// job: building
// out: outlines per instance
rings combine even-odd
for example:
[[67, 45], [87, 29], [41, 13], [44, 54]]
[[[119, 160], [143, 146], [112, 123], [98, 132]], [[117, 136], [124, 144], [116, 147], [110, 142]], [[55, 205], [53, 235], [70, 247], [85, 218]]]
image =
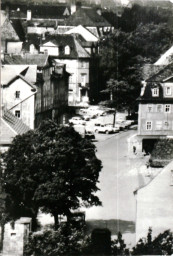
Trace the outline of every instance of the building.
[[[22, 48], [22, 44], [25, 39], [25, 33], [21, 23], [20, 20], [15, 20], [13, 21], [9, 20], [8, 16], [3, 15], [5, 16], [0, 20], [2, 21], [1, 26], [1, 53], [7, 53], [11, 54], [15, 53], [16, 54], [20, 53]], [[1, 12], [1, 16], [2, 18], [2, 14]]]
[[153, 75], [150, 76], [143, 84], [143, 88], [142, 88], [140, 97], [138, 99], [139, 104], [138, 117], [138, 136], [137, 136], [139, 144], [142, 150], [149, 152], [151, 151], [155, 143], [158, 139], [165, 138], [173, 135], [173, 63], [165, 66], [160, 70]]
[[[13, 65], [15, 64], [18, 69], [24, 65], [28, 65], [29, 67], [35, 64], [36, 68], [35, 86], [37, 90], [37, 94], [35, 96], [34, 110], [35, 118], [35, 127], [37, 127], [43, 119], [48, 118], [54, 119], [56, 122], [60, 123], [67, 122], [68, 108], [68, 85], [69, 75], [66, 71], [66, 67], [63, 63], [59, 63], [58, 61], [51, 60], [47, 54], [34, 54], [26, 53], [22, 55], [12, 55], [14, 56], [5, 55], [4, 59], [4, 63], [8, 64]], [[30, 49], [30, 45], [28, 44], [24, 46], [28, 49]]]
[[90, 55], [81, 45], [74, 35], [62, 35], [56, 34], [50, 35], [50, 34], [43, 38], [42, 39], [42, 43], [40, 46], [40, 52], [48, 54], [51, 58], [51, 60], [55, 60], [57, 63], [66, 64], [66, 70], [69, 74], [70, 72], [69, 85], [68, 102], [69, 106], [79, 107], [83, 106], [87, 106], [89, 102], [89, 98], [88, 93], [90, 87], [89, 82]]
[[32, 129], [34, 128], [35, 110], [34, 111], [35, 105], [35, 95], [37, 91], [37, 90], [34, 84], [36, 81], [36, 66], [33, 66], [29, 68], [29, 66], [25, 65], [17, 66], [19, 65], [3, 65], [1, 68], [1, 74], [2, 98], [2, 104], [4, 111], [9, 110], [17, 117], [23, 121], [26, 125]]
[[147, 236], [149, 227], [151, 227], [153, 232], [152, 231], [153, 238], [157, 236], [161, 233], [167, 230], [173, 230], [173, 204], [172, 200], [173, 196], [173, 162], [169, 163], [154, 179], [144, 186], [135, 191], [136, 201], [137, 201], [136, 206], [137, 206], [136, 211], [136, 242], [138, 242], [140, 238], [146, 238]]
[[0, 152], [3, 152], [7, 150], [12, 142], [13, 138], [17, 135], [21, 135], [25, 133], [30, 130], [30, 128], [22, 122], [22, 120], [15, 116], [12, 112], [8, 110], [9, 111], [3, 111], [3, 113], [1, 113], [0, 122]]
[[77, 26], [81, 25], [84, 27], [85, 27], [93, 34], [97, 37], [99, 37], [105, 34], [107, 34], [111, 32], [114, 28], [113, 27], [101, 14], [101, 12], [99, 15], [98, 11], [92, 8], [85, 8], [79, 7], [73, 14], [66, 19], [65, 19], [63, 23], [58, 26], [59, 33], [64, 33], [70, 29], [71, 29]]

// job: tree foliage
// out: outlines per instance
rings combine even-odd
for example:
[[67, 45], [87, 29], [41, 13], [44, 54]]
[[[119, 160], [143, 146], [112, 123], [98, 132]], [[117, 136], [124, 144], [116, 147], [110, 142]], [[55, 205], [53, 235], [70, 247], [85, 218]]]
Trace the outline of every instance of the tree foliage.
[[70, 225], [63, 225], [57, 228], [57, 230], [47, 229], [40, 231], [34, 233], [29, 236], [29, 239], [24, 249], [24, 256], [28, 256], [32, 255], [39, 256], [54, 256], [58, 255], [59, 256], [64, 255], [62, 256], [69, 255], [81, 255], [82, 252], [86, 252], [89, 245], [90, 245], [90, 241], [88, 237], [84, 235], [84, 231], [81, 229], [80, 231], [72, 226]]
[[[165, 23], [153, 24], [155, 23], [142, 24], [141, 22], [134, 30], [129, 32], [120, 30], [116, 30], [112, 33], [100, 39], [100, 82], [101, 90], [106, 90], [106, 85], [110, 79], [113, 79], [126, 84], [126, 93], [123, 93], [124, 97], [128, 97], [128, 108], [133, 108], [135, 100], [139, 96], [141, 87], [141, 82], [143, 78], [143, 65], [147, 63], [152, 63], [156, 61], [168, 48], [172, 46], [173, 36], [173, 32], [172, 28]], [[103, 100], [108, 98], [102, 96], [101, 97], [102, 101]], [[124, 90], [122, 87], [122, 91]]]
[[5, 155], [4, 160], [6, 164], [5, 172], [3, 178], [3, 185], [4, 189], [7, 194], [6, 205], [6, 210], [10, 216], [17, 218], [21, 216], [29, 216], [33, 217], [37, 215], [38, 210], [41, 206], [43, 212], [50, 213], [54, 216], [57, 225], [59, 214], [70, 216], [71, 210], [76, 209], [82, 205], [88, 206], [101, 204], [100, 199], [94, 194], [98, 189], [97, 185], [99, 174], [101, 170], [101, 161], [97, 159], [95, 146], [88, 140], [84, 139], [71, 127], [58, 127], [51, 119], [43, 122], [37, 130], [30, 131], [23, 135], [19, 135], [15, 137], [9, 149]]

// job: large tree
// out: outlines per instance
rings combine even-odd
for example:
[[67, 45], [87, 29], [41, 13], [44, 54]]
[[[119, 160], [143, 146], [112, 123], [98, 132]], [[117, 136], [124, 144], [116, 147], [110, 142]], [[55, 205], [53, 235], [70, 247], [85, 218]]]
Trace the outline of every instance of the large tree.
[[23, 135], [19, 135], [15, 137], [9, 149], [5, 155], [4, 160], [6, 165], [3, 177], [3, 185], [4, 189], [7, 194], [6, 205], [6, 210], [12, 217], [16, 218], [22, 216], [36, 216], [39, 208], [41, 207], [43, 212], [50, 213], [54, 216], [55, 224], [57, 227], [59, 214], [70, 216], [71, 210], [76, 209], [82, 205], [88, 206], [101, 204], [100, 200], [95, 194], [98, 189], [97, 185], [99, 174], [101, 170], [101, 161], [97, 159], [95, 146], [88, 140], [83, 138], [71, 127], [58, 127], [51, 119], [43, 122], [41, 126], [36, 130], [30, 131]]

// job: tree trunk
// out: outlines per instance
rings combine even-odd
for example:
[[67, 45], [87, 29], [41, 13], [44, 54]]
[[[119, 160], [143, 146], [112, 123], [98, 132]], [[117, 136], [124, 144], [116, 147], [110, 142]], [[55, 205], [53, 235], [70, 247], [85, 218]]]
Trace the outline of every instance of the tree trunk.
[[54, 228], [56, 231], [59, 226], [59, 222], [58, 215], [57, 213], [53, 213], [54, 219]]

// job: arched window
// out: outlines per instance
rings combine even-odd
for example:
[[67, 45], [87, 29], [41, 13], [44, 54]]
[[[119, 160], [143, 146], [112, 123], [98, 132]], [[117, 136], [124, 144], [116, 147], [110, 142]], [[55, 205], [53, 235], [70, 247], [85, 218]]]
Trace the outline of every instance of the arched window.
[[65, 55], [69, 55], [70, 53], [70, 48], [67, 44], [67, 46], [65, 46]]

